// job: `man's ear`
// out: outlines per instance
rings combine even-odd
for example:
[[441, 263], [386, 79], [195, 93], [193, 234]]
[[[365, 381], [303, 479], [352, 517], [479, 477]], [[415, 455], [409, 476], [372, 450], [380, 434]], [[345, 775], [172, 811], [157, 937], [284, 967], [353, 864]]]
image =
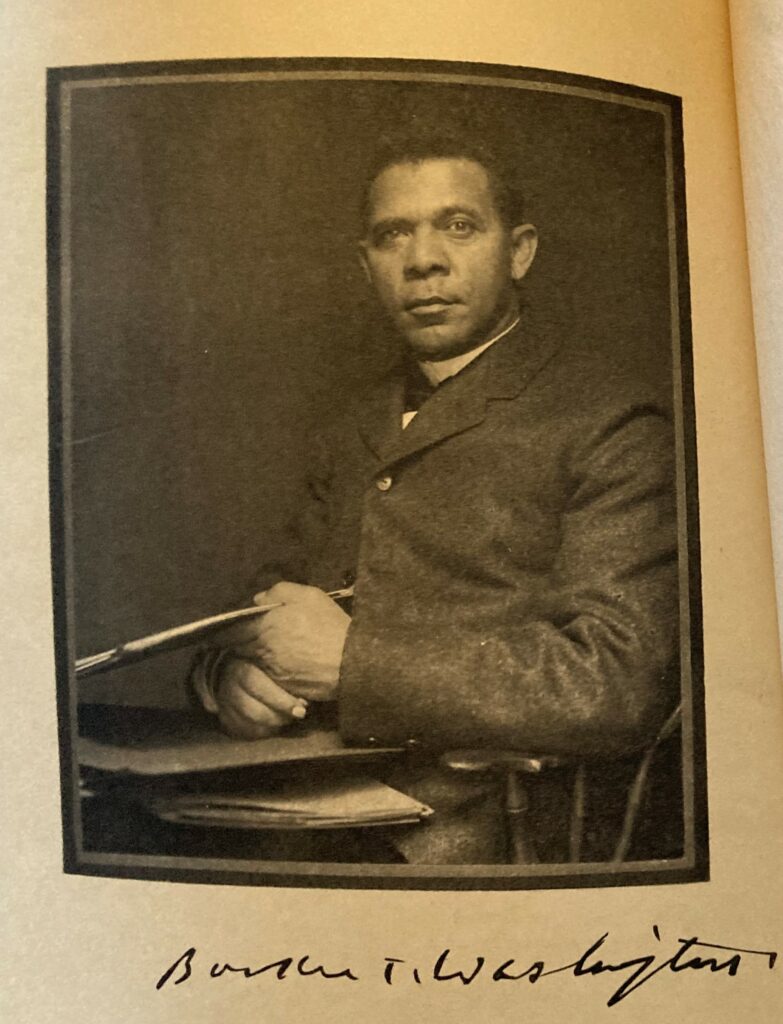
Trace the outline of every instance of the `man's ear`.
[[357, 250], [358, 258], [368, 282], [372, 283], [372, 279], [366, 254], [368, 246], [368, 243], [364, 240], [362, 240], [357, 243]]
[[521, 224], [511, 229], [511, 277], [518, 282], [526, 275], [532, 263], [536, 253], [538, 242], [537, 229], [531, 224]]

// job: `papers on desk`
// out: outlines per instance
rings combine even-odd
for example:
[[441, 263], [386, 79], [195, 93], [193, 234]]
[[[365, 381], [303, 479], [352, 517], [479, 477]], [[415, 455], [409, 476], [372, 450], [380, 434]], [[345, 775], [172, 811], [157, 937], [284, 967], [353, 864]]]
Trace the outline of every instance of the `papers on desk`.
[[80, 707], [78, 749], [83, 798], [90, 800], [106, 800], [117, 806], [127, 800], [167, 822], [181, 825], [247, 829], [338, 829], [419, 822], [433, 812], [430, 808], [371, 777], [367, 765], [383, 766], [385, 759], [401, 752], [398, 748], [347, 748], [326, 717], [299, 724], [284, 734], [260, 741], [233, 740], [221, 733], [215, 721], [198, 712], [91, 705]]
[[254, 792], [232, 793], [188, 794], [149, 801], [147, 806], [158, 817], [169, 822], [227, 828], [323, 829], [415, 823], [432, 814], [431, 808], [369, 777], [297, 780]]
[[280, 735], [263, 740], [251, 741], [232, 739], [219, 730], [216, 720], [201, 713], [179, 710], [122, 707], [105, 705], [87, 705], [80, 708], [78, 750], [79, 763], [85, 767], [106, 772], [153, 776], [212, 771], [232, 768], [314, 761], [367, 759], [397, 752], [400, 748], [346, 747], [334, 728], [323, 722], [303, 723]]

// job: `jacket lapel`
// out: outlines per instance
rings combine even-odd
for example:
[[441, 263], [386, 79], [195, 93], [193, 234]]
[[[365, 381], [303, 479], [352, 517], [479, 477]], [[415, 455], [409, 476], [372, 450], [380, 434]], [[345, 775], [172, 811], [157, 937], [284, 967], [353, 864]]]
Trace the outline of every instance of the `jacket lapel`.
[[390, 451], [392, 461], [406, 458], [447, 438], [463, 432], [482, 422], [486, 415], [488, 363], [478, 360], [456, 376], [445, 381], [424, 403], [406, 429], [398, 429], [396, 443]]
[[507, 336], [487, 351], [489, 366], [487, 393], [488, 399], [508, 399], [517, 397], [529, 386], [540, 371], [551, 359], [559, 347], [549, 331], [526, 310], [519, 325]]
[[424, 404], [406, 429], [401, 428], [404, 405], [405, 366], [401, 363], [372, 390], [359, 421], [359, 431], [382, 465], [389, 465], [480, 424], [485, 419], [488, 400], [514, 398], [524, 390], [555, 351], [555, 345], [541, 335], [526, 318], [518, 327], [454, 377], [444, 382]]
[[359, 432], [370, 449], [383, 464], [391, 460], [391, 455], [400, 438], [402, 418], [404, 408], [405, 368], [404, 363], [399, 363], [371, 388], [360, 409], [358, 423]]

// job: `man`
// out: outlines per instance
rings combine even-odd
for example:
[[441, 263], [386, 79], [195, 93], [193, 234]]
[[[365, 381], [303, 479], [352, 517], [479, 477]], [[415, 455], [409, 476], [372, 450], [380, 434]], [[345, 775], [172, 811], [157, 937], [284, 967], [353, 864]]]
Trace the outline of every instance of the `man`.
[[[435, 808], [430, 824], [395, 831], [390, 839], [409, 861], [427, 863], [487, 863], [505, 859], [499, 784], [490, 777], [462, 777], [441, 764], [442, 752], [456, 748], [507, 748], [590, 765], [597, 782], [587, 796], [609, 806], [626, 780], [627, 758], [650, 743], [676, 702], [675, 662], [677, 610], [673, 445], [667, 418], [652, 395], [580, 354], [522, 309], [518, 287], [536, 256], [537, 230], [523, 219], [505, 171], [487, 151], [462, 139], [430, 138], [398, 142], [380, 157], [370, 176], [359, 259], [405, 346], [405, 359], [319, 440], [299, 545], [298, 569], [254, 598], [280, 607], [221, 636], [218, 653], [203, 663], [195, 687], [228, 731], [244, 737], [270, 736], [305, 715], [308, 702], [336, 702], [340, 732], [348, 743], [407, 746], [409, 753], [386, 779]], [[560, 771], [530, 792], [542, 858], [562, 859], [572, 773]], [[325, 594], [350, 576], [356, 580], [352, 616]], [[607, 794], [600, 784], [615, 773]]]

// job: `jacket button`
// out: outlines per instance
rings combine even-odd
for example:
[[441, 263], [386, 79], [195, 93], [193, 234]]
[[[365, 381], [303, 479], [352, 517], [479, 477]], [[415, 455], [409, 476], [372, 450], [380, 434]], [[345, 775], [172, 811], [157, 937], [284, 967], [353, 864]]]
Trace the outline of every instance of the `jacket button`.
[[383, 492], [387, 491], [391, 488], [392, 484], [392, 477], [389, 475], [385, 475], [376, 479], [376, 486], [379, 490]]
[[420, 745], [420, 741], [414, 738], [410, 738], [405, 741], [405, 745], [409, 750], [413, 750], [417, 749]]
[[367, 745], [372, 746], [377, 745], [377, 738], [373, 736], [371, 736], [366, 739]]
[[356, 580], [356, 576], [354, 572], [347, 570], [342, 577], [342, 587], [346, 588], [350, 588], [355, 584]]

